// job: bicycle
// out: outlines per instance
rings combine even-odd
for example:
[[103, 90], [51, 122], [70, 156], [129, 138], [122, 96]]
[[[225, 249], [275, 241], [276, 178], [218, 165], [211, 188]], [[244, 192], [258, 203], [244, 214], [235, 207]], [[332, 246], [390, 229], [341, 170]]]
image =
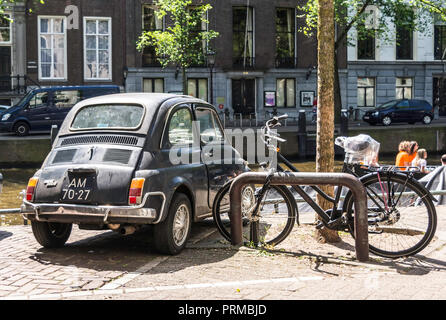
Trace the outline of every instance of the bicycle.
[[[412, 177], [415, 171], [397, 172], [393, 169], [376, 167], [360, 164], [352, 156], [352, 152], [346, 152], [342, 172], [355, 175], [365, 187], [367, 195], [368, 218], [369, 228], [369, 250], [376, 255], [391, 258], [397, 258], [416, 254], [425, 248], [431, 241], [435, 233], [437, 221], [436, 211], [433, 202], [435, 200], [428, 190]], [[249, 194], [254, 194], [242, 204], [242, 213], [244, 221], [244, 237], [255, 244], [277, 245], [285, 239], [293, 229], [295, 221], [299, 223], [298, 207], [295, 198], [290, 189], [295, 191], [316, 213], [320, 220], [316, 228], [325, 227], [329, 229], [348, 232], [354, 237], [354, 198], [352, 192], [341, 187], [337, 188], [333, 197], [327, 194], [315, 185], [308, 187], [332, 204], [332, 208], [324, 211], [301, 186], [270, 186], [268, 177], [264, 185], [255, 191], [251, 190]], [[229, 224], [224, 221], [229, 212], [229, 207], [224, 205], [224, 198], [228, 201], [231, 182], [228, 182], [216, 195], [213, 205], [213, 218], [219, 231], [226, 240], [231, 240]], [[274, 127], [280, 125], [280, 120], [287, 116], [283, 116], [269, 119], [263, 129], [264, 140], [269, 150], [273, 149], [270, 141], [275, 140], [281, 142], [286, 141], [271, 131]], [[281, 218], [287, 222], [271, 228], [272, 220], [268, 210], [264, 213], [260, 210], [265, 207], [270, 210], [272, 204], [275, 209], [283, 203]], [[278, 160], [293, 172], [300, 171], [278, 151]], [[279, 164], [274, 169], [269, 162], [268, 167], [269, 177], [276, 172], [289, 171]], [[271, 198], [266, 191], [272, 188], [280, 191], [281, 198]], [[356, 172], [361, 169], [361, 176]]]

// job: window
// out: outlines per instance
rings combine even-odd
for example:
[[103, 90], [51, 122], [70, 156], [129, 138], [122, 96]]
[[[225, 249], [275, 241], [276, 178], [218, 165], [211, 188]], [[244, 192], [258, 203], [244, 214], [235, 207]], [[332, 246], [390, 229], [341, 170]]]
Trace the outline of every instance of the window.
[[434, 56], [436, 60], [446, 60], [446, 56], [445, 52], [446, 48], [446, 25], [435, 25], [434, 30]]
[[374, 107], [375, 105], [375, 79], [373, 78], [358, 78], [358, 82], [357, 105], [359, 107]]
[[163, 93], [164, 91], [164, 79], [160, 78], [145, 78], [147, 79], [143, 79], [143, 92], [158, 93]]
[[412, 97], [412, 85], [413, 81], [412, 78], [396, 78], [396, 99], [411, 99]]
[[66, 34], [65, 17], [39, 17], [38, 23], [39, 43], [39, 77], [42, 79], [66, 79]]
[[413, 9], [409, 7], [406, 8], [407, 12], [407, 17], [400, 21], [397, 17], [396, 26], [396, 60], [413, 60], [413, 35], [415, 16]]
[[208, 79], [206, 78], [191, 78], [187, 80], [188, 90], [188, 95], [207, 101], [208, 97]]
[[29, 104], [29, 108], [31, 109], [45, 107], [48, 105], [49, 92], [40, 92], [38, 93], [37, 93], [30, 99]]
[[233, 53], [234, 65], [246, 67], [247, 66], [254, 66], [254, 56], [253, 33], [254, 28], [253, 13], [253, 9], [250, 7], [233, 7]]
[[71, 90], [67, 91], [55, 91], [53, 94], [54, 105], [59, 108], [70, 108], [74, 106], [75, 104], [81, 100], [80, 93], [80, 91], [76, 90]]
[[141, 124], [144, 114], [144, 108], [139, 105], [120, 105], [117, 104], [113, 105], [96, 105], [84, 107], [78, 111], [72, 123], [71, 128], [74, 129], [99, 129], [103, 128], [114, 129], [120, 129], [125, 128], [136, 129]]
[[84, 46], [85, 50], [84, 77], [88, 80], [111, 80], [111, 18], [84, 18]]
[[[144, 5], [142, 8], [143, 15], [142, 20], [143, 25], [142, 28], [145, 31], [164, 31], [164, 24], [163, 19], [159, 19], [155, 13], [157, 7], [149, 5]], [[152, 46], [148, 46], [143, 49], [142, 58], [142, 66], [144, 67], [155, 66], [159, 66], [160, 64], [157, 59], [155, 48]]]
[[11, 27], [10, 16], [6, 14], [4, 16], [0, 16], [0, 43], [10, 43], [11, 41]]
[[188, 145], [193, 143], [193, 139], [192, 122], [191, 112], [186, 108], [181, 108], [174, 113], [170, 120], [168, 132], [168, 136], [169, 142], [173, 145]]
[[294, 107], [295, 105], [295, 79], [277, 79], [277, 84], [276, 91], [277, 99], [276, 106], [279, 107]]
[[201, 141], [205, 143], [216, 142], [220, 142], [224, 140], [222, 131], [218, 123], [215, 113], [208, 109], [197, 109], [196, 112], [197, 121], [199, 122], [200, 126], [200, 135]]
[[279, 67], [291, 68], [295, 67], [295, 10], [292, 8], [277, 8], [276, 11], [276, 66]]
[[370, 5], [366, 10], [366, 18], [364, 22], [358, 23], [357, 32], [357, 59], [374, 60], [375, 58], [375, 25], [377, 20], [376, 17], [376, 8]]

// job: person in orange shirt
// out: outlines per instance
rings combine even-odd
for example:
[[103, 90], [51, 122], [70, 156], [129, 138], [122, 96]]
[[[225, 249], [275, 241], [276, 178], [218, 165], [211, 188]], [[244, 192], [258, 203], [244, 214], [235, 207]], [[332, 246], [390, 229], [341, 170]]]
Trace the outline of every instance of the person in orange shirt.
[[[410, 166], [411, 161], [409, 161], [410, 157], [409, 155], [410, 143], [409, 141], [401, 141], [399, 145], [399, 152], [397, 156], [396, 157], [395, 166], [399, 167], [403, 167]], [[405, 170], [405, 168], [400, 168], [401, 170]]]
[[408, 150], [410, 162], [409, 167], [412, 163], [412, 162], [415, 158], [417, 154], [417, 152], [419, 148], [418, 143], [416, 141], [412, 141], [409, 143], [409, 147]]

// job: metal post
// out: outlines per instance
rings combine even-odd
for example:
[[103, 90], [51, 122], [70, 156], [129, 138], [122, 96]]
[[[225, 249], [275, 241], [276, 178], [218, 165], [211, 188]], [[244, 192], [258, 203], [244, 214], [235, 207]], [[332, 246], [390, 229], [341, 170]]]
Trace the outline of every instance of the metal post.
[[[344, 186], [350, 189], [353, 194], [355, 200], [354, 205], [355, 214], [354, 218], [355, 234], [355, 242], [356, 256], [359, 261], [368, 261], [369, 256], [368, 239], [368, 225], [366, 193], [365, 189], [361, 182], [355, 176], [344, 173], [301, 173], [288, 172], [284, 173], [276, 173], [271, 177], [271, 185], [323, 185]], [[263, 172], [246, 172], [237, 177], [233, 182], [230, 189], [230, 200], [231, 242], [234, 246], [242, 243], [242, 218], [241, 197], [242, 189], [245, 185], [252, 184], [262, 184], [266, 179], [269, 173]]]
[[3, 180], [3, 176], [0, 172], [0, 194], [2, 192]]
[[305, 110], [300, 110], [299, 112], [298, 125], [298, 134], [297, 132], [298, 138], [298, 149], [299, 159], [304, 160], [302, 159], [306, 159], [306, 151], [307, 147], [306, 146], [307, 140], [306, 123], [306, 119]]

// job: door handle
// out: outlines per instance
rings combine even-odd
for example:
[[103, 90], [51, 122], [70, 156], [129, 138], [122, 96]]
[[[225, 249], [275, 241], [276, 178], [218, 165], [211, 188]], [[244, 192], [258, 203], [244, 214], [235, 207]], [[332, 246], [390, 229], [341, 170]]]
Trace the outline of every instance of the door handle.
[[52, 118], [48, 117], [43, 118], [46, 120], [50, 120]]

